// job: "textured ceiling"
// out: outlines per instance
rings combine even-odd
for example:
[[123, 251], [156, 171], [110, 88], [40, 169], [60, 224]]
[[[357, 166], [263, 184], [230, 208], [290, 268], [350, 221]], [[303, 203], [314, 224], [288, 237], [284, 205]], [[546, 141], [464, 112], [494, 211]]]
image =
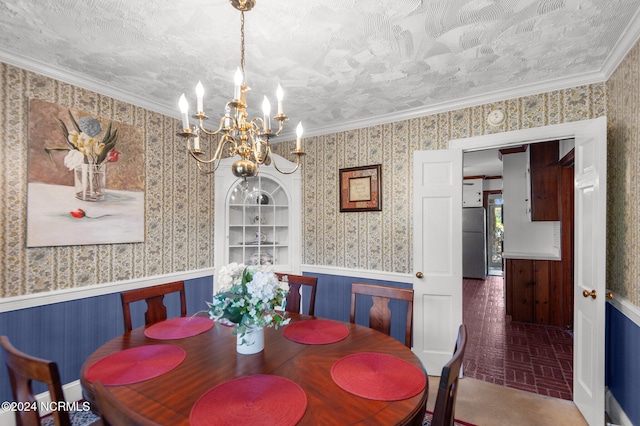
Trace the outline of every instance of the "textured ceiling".
[[[274, 105], [277, 82], [285, 88], [285, 112], [290, 118], [290, 134], [298, 121], [303, 121], [307, 134], [327, 133], [407, 117], [547, 90], [603, 80], [638, 38], [640, 0], [258, 0], [254, 9], [246, 14], [246, 83], [253, 89], [248, 99], [251, 116], [259, 114], [263, 94], [269, 96]], [[240, 13], [225, 0], [1, 0], [0, 5], [0, 60], [72, 83], [178, 118], [177, 101], [183, 91], [195, 107], [195, 85], [200, 79], [205, 87], [205, 109], [210, 116], [218, 116], [233, 94], [233, 75], [240, 59]]]

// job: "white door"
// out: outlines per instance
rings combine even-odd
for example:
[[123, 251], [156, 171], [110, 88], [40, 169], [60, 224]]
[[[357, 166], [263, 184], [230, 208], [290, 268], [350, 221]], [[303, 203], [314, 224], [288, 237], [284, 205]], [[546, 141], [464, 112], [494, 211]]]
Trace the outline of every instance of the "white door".
[[590, 425], [604, 425], [605, 308], [606, 228], [606, 118], [588, 122], [575, 136], [575, 248], [574, 325], [575, 332], [574, 351], [574, 401]]
[[414, 342], [413, 351], [421, 360], [428, 374], [439, 376], [443, 367], [450, 359], [454, 349], [458, 328], [462, 322], [462, 150], [448, 150], [420, 151], [414, 153], [414, 180], [413, 213], [414, 240], [413, 255], [414, 277], [413, 281], [414, 295]]

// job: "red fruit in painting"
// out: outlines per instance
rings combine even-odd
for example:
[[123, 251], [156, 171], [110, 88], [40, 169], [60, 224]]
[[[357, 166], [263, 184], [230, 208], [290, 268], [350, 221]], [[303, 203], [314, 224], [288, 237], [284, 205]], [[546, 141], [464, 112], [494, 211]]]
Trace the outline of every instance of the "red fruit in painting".
[[108, 162], [117, 162], [120, 152], [114, 149], [107, 153], [107, 154], [106, 158]]
[[85, 217], [86, 214], [85, 214], [84, 210], [80, 209], [78, 209], [70, 212], [71, 215], [75, 218], [81, 218]]

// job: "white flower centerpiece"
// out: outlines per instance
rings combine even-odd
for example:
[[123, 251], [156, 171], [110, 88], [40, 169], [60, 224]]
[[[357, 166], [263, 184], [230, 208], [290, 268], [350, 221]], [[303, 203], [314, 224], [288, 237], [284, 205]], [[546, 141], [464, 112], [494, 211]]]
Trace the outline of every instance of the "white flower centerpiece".
[[237, 336], [238, 342], [237, 350], [241, 353], [254, 353], [259, 352], [265, 347], [262, 335], [264, 327], [276, 327], [288, 324], [291, 319], [285, 317], [283, 312], [277, 312], [278, 308], [284, 310], [289, 289], [287, 284], [279, 282], [270, 265], [257, 265], [247, 266], [234, 262], [221, 268], [218, 273], [217, 280], [218, 291], [213, 297], [212, 302], [207, 302], [209, 307], [208, 314], [211, 319], [217, 322], [234, 324], [234, 332]]

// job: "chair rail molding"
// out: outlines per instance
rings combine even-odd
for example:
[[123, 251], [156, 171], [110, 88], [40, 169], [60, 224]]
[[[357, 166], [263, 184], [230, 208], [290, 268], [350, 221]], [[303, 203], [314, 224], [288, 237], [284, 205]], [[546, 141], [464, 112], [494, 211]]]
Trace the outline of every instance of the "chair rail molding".
[[0, 313], [13, 311], [28, 308], [104, 295], [138, 288], [147, 287], [174, 281], [194, 279], [214, 275], [214, 268], [206, 268], [198, 270], [185, 271], [161, 275], [145, 277], [115, 282], [52, 291], [44, 293], [40, 293], [4, 298], [0, 298]]
[[303, 264], [301, 267], [302, 272], [344, 276], [362, 279], [368, 279], [404, 283], [412, 283], [412, 274], [373, 270], [355, 269], [325, 265], [315, 265]]

